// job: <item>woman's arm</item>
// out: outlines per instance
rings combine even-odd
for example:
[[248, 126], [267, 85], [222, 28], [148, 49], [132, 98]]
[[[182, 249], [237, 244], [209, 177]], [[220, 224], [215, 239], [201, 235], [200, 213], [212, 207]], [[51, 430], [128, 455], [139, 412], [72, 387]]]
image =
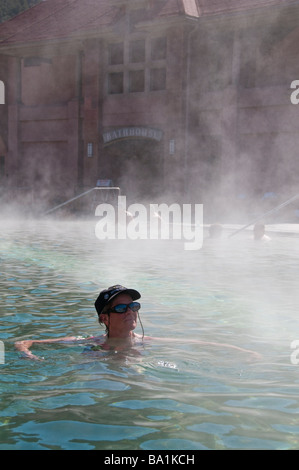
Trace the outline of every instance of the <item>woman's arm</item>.
[[81, 337], [69, 336], [71, 337], [66, 337], [54, 339], [38, 340], [27, 340], [19, 341], [15, 342], [15, 348], [20, 352], [22, 357], [25, 358], [36, 360], [43, 360], [43, 358], [41, 358], [33, 354], [30, 350], [31, 346], [35, 344], [48, 344], [52, 343], [71, 342], [81, 341], [85, 339], [86, 338]]
[[[250, 354], [252, 358], [253, 357], [257, 359], [261, 359], [262, 357], [260, 354], [252, 350], [247, 349], [237, 346], [225, 343], [208, 342], [200, 341], [199, 339], [198, 343], [201, 344], [209, 345], [218, 347], [222, 348], [220, 347], [231, 349], [233, 349], [240, 352]], [[195, 343], [197, 341], [191, 341]]]
[[158, 337], [146, 337], [143, 339], [154, 340], [164, 342], [180, 343], [191, 344], [198, 344], [210, 346], [214, 346], [219, 348], [232, 349], [237, 351], [240, 352], [249, 354], [252, 358], [256, 359], [260, 359], [262, 358], [261, 354], [258, 353], [252, 350], [247, 349], [237, 346], [225, 343], [221, 343], [205, 341], [193, 339], [189, 339], [183, 338], [185, 339]]

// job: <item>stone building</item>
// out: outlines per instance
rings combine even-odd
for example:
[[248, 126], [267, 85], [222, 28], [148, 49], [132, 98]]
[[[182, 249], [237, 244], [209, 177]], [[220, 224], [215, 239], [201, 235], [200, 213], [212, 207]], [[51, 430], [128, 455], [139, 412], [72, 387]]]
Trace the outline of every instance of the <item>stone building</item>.
[[0, 26], [0, 78], [6, 85], [6, 104], [0, 107], [0, 177], [7, 191], [17, 188], [21, 193], [29, 191], [33, 200], [42, 200], [48, 207], [94, 186], [98, 179], [110, 179], [132, 200], [165, 200], [203, 203], [220, 211], [244, 197], [262, 199], [264, 194], [277, 193], [281, 198], [298, 192], [298, 107], [291, 103], [291, 83], [299, 77], [299, 63], [297, 57], [299, 1], [284, 0], [84, 0], [46, 0]]

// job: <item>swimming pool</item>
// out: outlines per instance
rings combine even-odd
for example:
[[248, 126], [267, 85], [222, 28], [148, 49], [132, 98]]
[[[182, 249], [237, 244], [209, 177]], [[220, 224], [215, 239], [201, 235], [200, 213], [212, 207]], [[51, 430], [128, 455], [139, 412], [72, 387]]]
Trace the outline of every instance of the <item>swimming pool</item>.
[[[299, 441], [298, 415], [299, 411], [299, 365], [291, 362], [292, 342], [299, 339], [298, 318], [299, 293], [297, 283], [299, 238], [274, 236], [270, 243], [256, 243], [245, 232], [231, 239], [225, 236], [219, 241], [206, 240], [200, 251], [185, 251], [180, 240], [100, 241], [94, 235], [94, 221], [70, 221], [46, 220], [37, 222], [20, 220], [4, 223], [0, 235], [1, 286], [0, 309], [0, 338], [5, 348], [5, 363], [0, 365], [0, 449], [127, 450], [268, 449], [297, 449]], [[40, 362], [20, 359], [13, 346], [14, 341], [28, 338], [43, 339], [74, 335], [94, 335], [101, 331], [93, 305], [99, 290], [116, 283], [136, 288], [142, 293], [141, 316], [146, 335], [173, 338], [171, 342], [155, 342], [120, 355], [112, 352], [100, 359], [86, 353], [84, 344], [56, 344], [35, 347], [34, 352], [46, 359]], [[231, 350], [188, 343], [188, 339], [227, 343], [258, 351], [263, 357], [258, 361], [249, 360], [247, 355]]]

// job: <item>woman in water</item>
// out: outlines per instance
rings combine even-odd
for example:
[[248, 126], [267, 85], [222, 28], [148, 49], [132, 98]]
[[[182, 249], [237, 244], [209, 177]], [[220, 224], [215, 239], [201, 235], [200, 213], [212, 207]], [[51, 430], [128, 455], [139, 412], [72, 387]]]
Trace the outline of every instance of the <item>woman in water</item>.
[[[137, 334], [134, 331], [137, 326], [137, 320], [139, 319], [143, 332], [143, 328], [139, 315], [140, 303], [136, 301], [141, 297], [140, 293], [134, 289], [129, 289], [120, 285], [115, 285], [103, 290], [99, 295], [95, 302], [95, 306], [98, 316], [100, 324], [105, 325], [106, 329], [105, 334], [98, 337], [93, 336], [86, 338], [73, 336], [55, 339], [39, 340], [25, 340], [16, 342], [15, 347], [21, 353], [23, 358], [42, 360], [29, 350], [33, 345], [38, 344], [86, 342], [91, 342], [96, 345], [94, 348], [104, 350], [123, 350], [131, 347], [138, 343], [153, 340], [177, 342], [178, 340], [172, 338], [155, 338]], [[202, 344], [233, 349], [240, 352], [247, 353], [258, 358], [259, 355], [253, 351], [227, 344], [221, 343], [208, 342], [197, 340], [187, 340], [188, 343]], [[186, 342], [186, 340], [179, 340], [181, 342]]]

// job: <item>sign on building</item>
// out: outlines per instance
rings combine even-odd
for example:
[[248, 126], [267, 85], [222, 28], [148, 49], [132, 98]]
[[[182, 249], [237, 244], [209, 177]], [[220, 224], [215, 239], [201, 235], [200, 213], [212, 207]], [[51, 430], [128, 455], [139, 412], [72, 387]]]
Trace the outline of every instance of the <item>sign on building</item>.
[[113, 141], [133, 138], [148, 139], [159, 141], [161, 141], [163, 134], [162, 130], [152, 128], [144, 127], [124, 127], [105, 132], [103, 135], [104, 144], [107, 144]]

